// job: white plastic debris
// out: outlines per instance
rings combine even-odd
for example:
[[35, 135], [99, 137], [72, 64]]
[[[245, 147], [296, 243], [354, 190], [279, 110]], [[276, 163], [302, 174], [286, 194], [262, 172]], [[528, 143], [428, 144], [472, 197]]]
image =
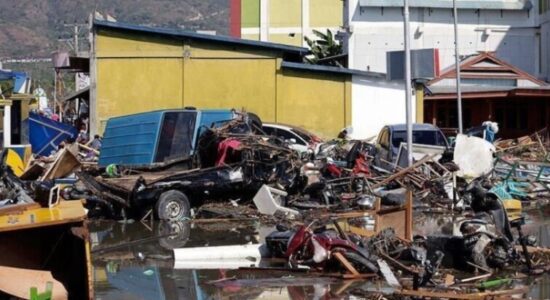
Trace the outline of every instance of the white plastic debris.
[[257, 208], [260, 213], [268, 215], [273, 215], [278, 212], [292, 216], [297, 216], [300, 214], [299, 211], [282, 206], [281, 197], [287, 196], [287, 193], [284, 191], [272, 188], [264, 184], [258, 191], [256, 195], [254, 196], [253, 201]]
[[222, 246], [208, 247], [198, 247], [174, 249], [174, 268], [179, 269], [196, 269], [194, 268], [205, 269], [234, 268], [244, 267], [258, 264], [262, 257], [269, 257], [270, 253], [266, 246], [261, 244], [249, 244], [245, 245]]
[[469, 136], [457, 134], [453, 160], [460, 168], [456, 175], [460, 177], [475, 178], [487, 174], [492, 170], [494, 162], [493, 159], [493, 154], [495, 151], [494, 145], [483, 139], [478, 137], [467, 137]]

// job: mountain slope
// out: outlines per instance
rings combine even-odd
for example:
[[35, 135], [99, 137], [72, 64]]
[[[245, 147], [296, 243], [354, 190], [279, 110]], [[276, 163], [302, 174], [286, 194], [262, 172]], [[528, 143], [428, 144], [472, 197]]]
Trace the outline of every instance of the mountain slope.
[[[115, 17], [117, 21], [152, 26], [189, 29], [215, 30], [219, 34], [228, 34], [229, 0], [30, 0], [4, 1], [0, 0], [0, 59], [12, 58], [49, 57], [52, 51], [67, 48], [67, 44], [58, 40], [72, 37], [72, 28], [63, 25], [73, 23], [86, 23], [89, 16], [94, 10]], [[80, 35], [85, 42], [86, 35], [83, 29]]]

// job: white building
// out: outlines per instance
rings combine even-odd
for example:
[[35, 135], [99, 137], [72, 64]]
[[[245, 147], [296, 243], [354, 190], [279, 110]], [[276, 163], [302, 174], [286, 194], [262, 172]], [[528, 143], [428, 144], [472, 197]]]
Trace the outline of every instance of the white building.
[[[377, 74], [367, 75], [354, 74], [352, 77], [352, 122], [353, 132], [351, 136], [358, 139], [365, 139], [377, 135], [384, 125], [393, 124], [404, 123], [406, 119], [405, 108], [405, 90], [403, 81], [387, 81], [384, 74], [376, 75]], [[413, 107], [413, 117], [415, 113]]]
[[[459, 51], [461, 56], [475, 55], [479, 51], [495, 51], [498, 57], [536, 76], [548, 74], [549, 51], [541, 49], [541, 30], [539, 24], [539, 3], [549, 0], [457, 0], [458, 16]], [[386, 73], [386, 51], [403, 50], [403, 0], [347, 0], [345, 15], [347, 29], [350, 35], [348, 43], [349, 67], [354, 69]], [[411, 49], [435, 48], [439, 49], [439, 60], [441, 69], [454, 64], [454, 36], [452, 6], [452, 0], [410, 0]], [[542, 32], [543, 42], [548, 44], [549, 26], [546, 22], [545, 28]], [[545, 67], [541, 66], [546, 61]]]

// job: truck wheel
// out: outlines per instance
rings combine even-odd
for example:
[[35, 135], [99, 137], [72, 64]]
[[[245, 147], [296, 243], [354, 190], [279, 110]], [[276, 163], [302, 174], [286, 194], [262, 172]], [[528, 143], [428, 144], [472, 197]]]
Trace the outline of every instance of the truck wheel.
[[166, 236], [159, 239], [159, 245], [165, 249], [171, 250], [184, 247], [189, 239], [191, 229], [190, 226], [190, 222], [184, 221], [161, 221], [158, 227], [158, 236]]
[[189, 201], [186, 195], [181, 192], [174, 190], [170, 190], [161, 194], [155, 206], [155, 210], [157, 218], [163, 220], [181, 220], [184, 218], [190, 218], [190, 206]]

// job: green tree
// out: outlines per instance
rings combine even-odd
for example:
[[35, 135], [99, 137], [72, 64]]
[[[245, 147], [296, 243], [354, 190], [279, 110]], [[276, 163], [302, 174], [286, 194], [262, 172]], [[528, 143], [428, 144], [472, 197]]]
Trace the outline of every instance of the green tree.
[[336, 59], [341, 55], [343, 50], [340, 42], [334, 39], [334, 36], [331, 31], [327, 28], [326, 34], [316, 30], [312, 31], [317, 38], [313, 40], [306, 36], [305, 35], [304, 39], [310, 48], [311, 54], [305, 57], [305, 62], [312, 64], [319, 64], [336, 66], [343, 67], [343, 65]]

